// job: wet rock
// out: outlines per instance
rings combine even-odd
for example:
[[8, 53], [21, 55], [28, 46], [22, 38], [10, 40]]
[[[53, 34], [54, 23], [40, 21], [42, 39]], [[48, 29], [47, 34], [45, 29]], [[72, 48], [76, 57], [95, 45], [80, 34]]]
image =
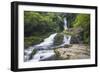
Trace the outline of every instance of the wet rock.
[[61, 45], [63, 42], [63, 34], [59, 33], [55, 36], [54, 41], [54, 45]]

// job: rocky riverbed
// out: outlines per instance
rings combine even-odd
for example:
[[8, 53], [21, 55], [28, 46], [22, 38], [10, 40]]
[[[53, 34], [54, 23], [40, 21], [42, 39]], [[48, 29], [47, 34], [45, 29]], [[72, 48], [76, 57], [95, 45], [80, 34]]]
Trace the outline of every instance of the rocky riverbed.
[[86, 59], [90, 58], [90, 47], [88, 45], [82, 44], [74, 44], [72, 45], [68, 46], [70, 47], [58, 48], [57, 48], [53, 51], [55, 51], [55, 56], [59, 59]]

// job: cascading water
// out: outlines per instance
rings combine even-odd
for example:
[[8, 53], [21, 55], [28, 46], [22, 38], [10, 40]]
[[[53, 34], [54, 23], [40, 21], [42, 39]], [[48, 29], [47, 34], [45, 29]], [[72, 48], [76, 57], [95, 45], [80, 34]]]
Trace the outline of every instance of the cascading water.
[[67, 22], [66, 18], [64, 16], [64, 30], [67, 30], [68, 29]]
[[[63, 43], [64, 44], [70, 44], [71, 36], [69, 35], [64, 34]], [[65, 16], [64, 18], [64, 30], [67, 31], [68, 27], [67, 21]]]
[[[52, 47], [54, 41], [54, 38], [57, 35], [57, 33], [52, 34], [48, 38], [44, 39], [44, 41], [39, 44], [36, 45], [27, 49], [24, 52], [25, 52], [24, 61], [29, 61], [30, 56], [32, 53], [33, 50], [35, 49], [38, 50], [37, 53], [32, 58], [30, 61], [40, 61], [40, 60], [43, 60], [52, 56], [52, 55], [54, 55], [54, 51], [53, 50], [50, 50], [50, 47]], [[48, 50], [49, 49], [49, 50]]]
[[43, 39], [45, 40], [41, 43], [35, 46], [36, 48], [39, 47], [40, 47], [40, 51], [42, 49], [47, 49], [53, 45], [54, 39], [54, 37], [58, 34], [56, 33], [52, 34], [48, 37], [49, 38]]
[[68, 36], [64, 35], [63, 43], [66, 44], [70, 44], [71, 36], [67, 35]]

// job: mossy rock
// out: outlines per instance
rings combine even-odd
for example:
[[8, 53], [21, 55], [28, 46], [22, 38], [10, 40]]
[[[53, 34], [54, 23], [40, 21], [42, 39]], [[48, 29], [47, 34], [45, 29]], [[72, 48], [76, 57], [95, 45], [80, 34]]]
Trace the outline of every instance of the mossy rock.
[[63, 42], [63, 34], [61, 33], [59, 33], [55, 36], [54, 41], [54, 45], [61, 45]]
[[35, 48], [32, 52], [32, 55], [34, 55], [38, 52], [37, 51]]

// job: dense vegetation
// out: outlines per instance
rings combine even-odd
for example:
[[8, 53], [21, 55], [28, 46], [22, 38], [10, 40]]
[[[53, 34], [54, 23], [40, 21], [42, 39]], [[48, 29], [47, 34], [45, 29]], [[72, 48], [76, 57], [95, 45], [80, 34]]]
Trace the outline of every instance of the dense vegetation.
[[90, 15], [88, 14], [84, 14], [68, 13], [62, 13], [46, 12], [37, 12], [29, 11], [25, 11], [24, 14], [24, 38], [25, 36], [24, 41], [24, 47], [26, 48], [32, 45], [38, 44], [39, 43], [43, 41], [43, 39], [47, 37], [51, 34], [56, 32], [58, 33], [62, 33], [64, 30], [63, 26], [64, 24], [63, 18], [66, 17], [68, 22], [68, 27], [71, 28], [75, 28], [73, 29], [81, 28], [82, 30], [80, 34], [79, 32], [79, 36], [81, 36], [83, 43], [88, 44], [89, 44], [90, 36], [89, 34], [90, 30]]
[[75, 28], [79, 28], [79, 27], [83, 29], [82, 34], [81, 32], [81, 36], [83, 40], [83, 42], [89, 44], [90, 36], [90, 15], [88, 14], [78, 14], [74, 22], [73, 28], [74, 27]]

